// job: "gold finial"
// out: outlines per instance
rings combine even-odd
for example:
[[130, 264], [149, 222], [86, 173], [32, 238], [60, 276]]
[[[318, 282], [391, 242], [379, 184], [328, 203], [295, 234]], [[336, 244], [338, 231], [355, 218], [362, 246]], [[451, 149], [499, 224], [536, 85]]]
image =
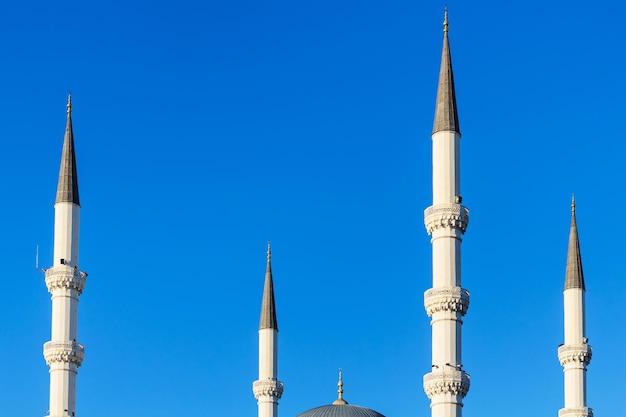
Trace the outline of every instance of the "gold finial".
[[67, 111], [67, 114], [70, 115], [71, 115], [72, 104], [71, 101], [71, 93], [72, 92], [68, 93]]
[[339, 378], [337, 386], [338, 386], [338, 398], [331, 404], [336, 405], [344, 405], [348, 404], [343, 398], [343, 385], [342, 370], [343, 369], [339, 368]]
[[443, 24], [444, 28], [444, 33], [447, 33], [448, 31], [448, 10], [447, 3], [444, 7], [444, 20]]
[[271, 242], [269, 241], [266, 243], [268, 244], [267, 249], [267, 257], [268, 263], [271, 259]]
[[571, 209], [572, 213], [575, 213], [575, 206], [576, 208], [575, 200], [575, 196], [572, 192]]

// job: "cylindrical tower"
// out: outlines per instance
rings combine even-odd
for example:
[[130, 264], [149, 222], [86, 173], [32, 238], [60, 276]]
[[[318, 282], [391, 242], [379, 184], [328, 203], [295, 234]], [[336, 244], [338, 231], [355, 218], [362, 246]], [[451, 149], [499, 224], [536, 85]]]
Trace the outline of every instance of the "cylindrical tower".
[[267, 263], [259, 329], [259, 379], [253, 383], [253, 392], [258, 404], [258, 417], [278, 417], [278, 402], [282, 395], [283, 391], [283, 383], [279, 381], [277, 376], [278, 366], [278, 332], [271, 265], [271, 248], [268, 242], [267, 257]]
[[564, 344], [558, 348], [558, 358], [564, 369], [564, 407], [559, 412], [559, 417], [593, 417], [593, 410], [587, 407], [586, 390], [586, 372], [592, 356], [592, 349], [586, 336], [585, 311], [585, 287], [577, 228], [574, 197], [572, 195], [572, 211], [564, 291]]
[[432, 237], [433, 287], [425, 292], [424, 297], [426, 312], [431, 319], [432, 337], [432, 371], [424, 376], [424, 389], [431, 401], [431, 413], [433, 417], [461, 417], [464, 398], [470, 387], [469, 375], [463, 370], [461, 351], [461, 331], [462, 319], [469, 307], [469, 292], [461, 287], [461, 242], [469, 220], [469, 210], [461, 205], [460, 182], [460, 134], [448, 34], [447, 9], [444, 18], [444, 37], [432, 141], [433, 163], [433, 205], [425, 210], [425, 225], [428, 232]]
[[68, 97], [67, 112], [67, 121], [55, 204], [54, 251], [53, 267], [45, 271], [45, 279], [47, 287], [52, 296], [52, 322], [51, 341], [44, 344], [44, 357], [50, 368], [50, 398], [49, 413], [50, 417], [74, 417], [76, 408], [76, 382], [77, 368], [81, 365], [84, 355], [84, 347], [77, 342], [78, 302], [84, 287], [87, 274], [78, 269], [79, 217], [80, 207], [71, 113], [71, 97]]

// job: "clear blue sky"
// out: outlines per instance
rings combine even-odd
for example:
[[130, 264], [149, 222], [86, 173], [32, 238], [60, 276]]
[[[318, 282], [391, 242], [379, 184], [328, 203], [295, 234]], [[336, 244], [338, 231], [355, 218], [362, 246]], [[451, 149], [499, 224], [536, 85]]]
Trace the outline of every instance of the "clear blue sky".
[[[430, 243], [422, 222], [423, 209], [431, 204], [431, 132], [442, 38], [442, 2], [408, 1], [185, 1], [7, 2], [0, 17], [2, 144], [0, 163], [3, 192], [0, 249], [4, 295], [0, 310], [0, 415], [41, 417], [48, 408], [48, 372], [41, 345], [50, 338], [50, 302], [43, 278], [33, 267], [37, 243], [42, 267], [52, 263], [53, 206], [65, 121], [66, 93], [72, 90], [81, 200], [81, 268], [90, 274], [80, 303], [79, 338], [87, 353], [78, 375], [78, 417], [255, 416], [257, 407], [250, 388], [257, 375], [257, 332], [267, 240], [272, 240], [280, 342], [279, 375], [286, 387], [279, 414], [288, 417], [335, 399], [337, 367], [344, 368], [346, 399], [393, 417], [429, 416], [429, 402], [422, 389], [422, 375], [430, 370], [430, 329], [421, 294], [431, 286]], [[624, 412], [614, 387], [622, 383], [626, 285], [623, 249], [625, 72], [626, 7], [622, 1], [450, 1], [450, 34], [462, 134], [462, 192], [472, 217], [463, 245], [463, 284], [473, 295], [464, 327], [464, 366], [473, 378], [463, 417], [555, 415], [562, 406], [562, 371], [555, 352], [562, 340], [562, 294], [572, 192], [577, 194], [580, 239], [587, 284], [588, 333], [595, 355], [589, 369], [589, 404], [598, 415], [617, 416]]]

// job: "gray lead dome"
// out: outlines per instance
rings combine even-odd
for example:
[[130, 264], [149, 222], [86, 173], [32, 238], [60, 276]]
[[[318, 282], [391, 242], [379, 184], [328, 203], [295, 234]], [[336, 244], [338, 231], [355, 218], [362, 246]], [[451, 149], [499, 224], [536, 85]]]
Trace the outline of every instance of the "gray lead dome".
[[373, 410], [363, 407], [345, 404], [347, 405], [330, 405], [318, 407], [307, 411], [298, 415], [297, 417], [386, 417], [381, 414]]

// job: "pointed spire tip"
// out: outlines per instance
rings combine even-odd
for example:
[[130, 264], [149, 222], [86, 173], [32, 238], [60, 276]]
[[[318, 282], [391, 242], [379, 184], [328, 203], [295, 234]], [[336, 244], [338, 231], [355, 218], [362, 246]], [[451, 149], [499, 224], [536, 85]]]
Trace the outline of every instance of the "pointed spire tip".
[[444, 20], [443, 24], [444, 28], [443, 32], [447, 34], [448, 30], [448, 24], [449, 26], [448, 17], [448, 8], [447, 3], [444, 7]]
[[574, 193], [572, 193], [571, 202], [571, 209], [572, 213], [575, 213], [575, 208], [576, 206], [575, 201], [575, 197]]
[[72, 104], [71, 99], [71, 92], [68, 92], [67, 110], [67, 114], [70, 115], [71, 115]]

